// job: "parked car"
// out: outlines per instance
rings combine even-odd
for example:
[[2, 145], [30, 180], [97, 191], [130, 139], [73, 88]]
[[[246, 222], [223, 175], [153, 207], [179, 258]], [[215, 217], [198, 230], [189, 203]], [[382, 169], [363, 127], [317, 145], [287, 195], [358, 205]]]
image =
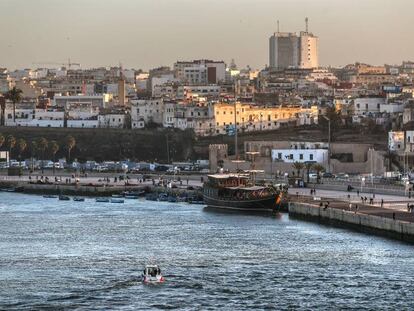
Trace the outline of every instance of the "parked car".
[[326, 172], [324, 173], [323, 173], [322, 177], [325, 178], [334, 178], [335, 177], [332, 173]]

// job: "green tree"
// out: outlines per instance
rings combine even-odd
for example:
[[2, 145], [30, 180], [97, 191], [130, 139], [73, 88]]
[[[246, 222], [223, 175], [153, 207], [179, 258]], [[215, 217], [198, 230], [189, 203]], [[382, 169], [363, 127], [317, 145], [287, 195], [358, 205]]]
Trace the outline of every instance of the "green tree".
[[16, 140], [14, 136], [12, 135], [8, 135], [6, 141], [7, 141], [7, 145], [9, 149], [9, 166], [11, 166], [11, 154], [12, 150], [15, 146], [16, 144]]
[[76, 143], [76, 141], [74, 137], [70, 135], [66, 137], [65, 145], [67, 150], [68, 150], [68, 163], [70, 163], [71, 153], [72, 149], [75, 147]]
[[23, 92], [22, 90], [15, 87], [14, 87], [5, 94], [5, 98], [13, 102], [13, 122], [15, 122], [15, 115], [16, 103], [18, 103], [21, 101]]
[[320, 181], [320, 173], [326, 169], [321, 165], [322, 164], [317, 163], [313, 165], [313, 169], [316, 171], [317, 175], [317, 183], [321, 182]]
[[22, 155], [26, 149], [27, 147], [27, 143], [24, 139], [20, 138], [19, 140], [18, 138], [17, 144], [19, 157], [20, 167], [21, 165], [21, 159]]
[[36, 156], [37, 152], [37, 143], [34, 139], [32, 142], [31, 140], [31, 170], [34, 171], [34, 157]]
[[303, 168], [304, 168], [304, 164], [301, 162], [297, 162], [297, 161], [293, 163], [292, 166], [294, 170], [296, 170], [298, 178], [299, 176], [300, 178], [300, 173]]
[[49, 146], [53, 159], [53, 173], [55, 176], [55, 158], [56, 154], [59, 150], [59, 143], [58, 145], [57, 141], [53, 140], [54, 141], [51, 141], [49, 145], [51, 146]]
[[37, 148], [41, 153], [41, 165], [42, 175], [44, 172], [44, 154], [48, 146], [48, 142], [46, 138], [42, 137], [43, 138], [39, 138], [37, 142]]
[[1, 148], [5, 141], [5, 137], [0, 133], [0, 148]]
[[312, 169], [314, 164], [311, 162], [305, 162], [304, 167], [306, 170], [307, 179], [307, 183], [311, 182], [310, 181], [310, 170]]

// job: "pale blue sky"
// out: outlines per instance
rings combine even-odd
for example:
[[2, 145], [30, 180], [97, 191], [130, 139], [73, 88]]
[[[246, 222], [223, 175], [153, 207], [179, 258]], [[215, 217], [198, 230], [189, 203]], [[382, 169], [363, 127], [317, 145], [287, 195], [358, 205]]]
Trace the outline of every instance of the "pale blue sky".
[[280, 19], [281, 31], [299, 31], [304, 29], [304, 19], [307, 15], [310, 20], [310, 30], [320, 38], [320, 64], [325, 65], [343, 65], [357, 61], [379, 64], [388, 63], [399, 63], [404, 60], [414, 60], [414, 35], [413, 24], [414, 0], [125, 0], [0, 0], [0, 65], [11, 68], [32, 67], [33, 62], [61, 62], [68, 58], [81, 63], [83, 67], [117, 65], [120, 61], [126, 67], [147, 69], [158, 65], [170, 65], [177, 60], [207, 58], [229, 61], [234, 58], [237, 64], [244, 66], [248, 64], [256, 68], [261, 68], [268, 63], [268, 38], [276, 29], [276, 20]]

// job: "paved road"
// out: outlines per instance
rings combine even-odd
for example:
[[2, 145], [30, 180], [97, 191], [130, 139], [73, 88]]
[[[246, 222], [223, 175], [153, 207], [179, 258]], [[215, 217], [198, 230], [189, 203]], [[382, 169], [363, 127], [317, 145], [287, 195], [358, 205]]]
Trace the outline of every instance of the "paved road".
[[[326, 198], [335, 199], [347, 202], [354, 204], [362, 204], [361, 197], [367, 197], [367, 206], [371, 197], [373, 197], [372, 193], [360, 193], [358, 197], [356, 192], [339, 191], [329, 190], [323, 190], [317, 189], [314, 196], [318, 198]], [[372, 206], [381, 207], [381, 200], [385, 200], [384, 201], [383, 207], [398, 210], [407, 210], [407, 203], [414, 204], [414, 199], [409, 199], [403, 196], [391, 195], [375, 194], [374, 200], [374, 204], [370, 205]], [[289, 188], [289, 194], [302, 196], [311, 197], [309, 188]], [[348, 195], [350, 196], [348, 199]]]

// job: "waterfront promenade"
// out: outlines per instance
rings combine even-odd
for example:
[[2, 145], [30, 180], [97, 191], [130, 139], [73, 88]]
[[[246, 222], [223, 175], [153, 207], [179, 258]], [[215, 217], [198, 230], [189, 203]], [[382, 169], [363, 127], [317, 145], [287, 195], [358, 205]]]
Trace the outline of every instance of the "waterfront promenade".
[[383, 235], [412, 243], [414, 243], [414, 200], [405, 197], [393, 195], [376, 195], [365, 193], [358, 193], [341, 191], [317, 190], [315, 194], [310, 194], [311, 189], [307, 188], [291, 188], [289, 191], [289, 214], [293, 216], [346, 227], [379, 235]]

